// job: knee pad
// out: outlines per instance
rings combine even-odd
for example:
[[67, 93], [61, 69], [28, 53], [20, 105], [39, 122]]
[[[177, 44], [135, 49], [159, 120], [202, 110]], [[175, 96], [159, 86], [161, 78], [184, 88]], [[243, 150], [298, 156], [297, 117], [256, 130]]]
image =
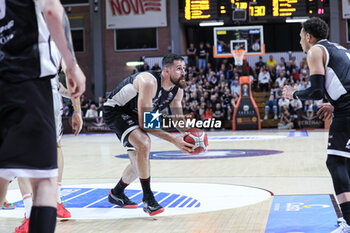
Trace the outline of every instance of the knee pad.
[[350, 192], [350, 184], [349, 169], [347, 165], [347, 164], [350, 160], [348, 162], [348, 159], [344, 157], [333, 155], [328, 155], [328, 157], [326, 163], [328, 169], [331, 175], [333, 181], [333, 185], [335, 190], [336, 195], [346, 192]]

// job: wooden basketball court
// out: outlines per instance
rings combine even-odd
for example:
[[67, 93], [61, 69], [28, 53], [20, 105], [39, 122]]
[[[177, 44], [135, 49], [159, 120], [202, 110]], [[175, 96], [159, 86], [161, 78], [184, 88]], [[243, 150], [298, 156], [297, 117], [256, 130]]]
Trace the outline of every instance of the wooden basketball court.
[[[151, 168], [152, 184], [161, 183], [188, 183], [238, 185], [254, 187], [267, 190], [276, 195], [317, 194], [333, 194], [331, 179], [325, 164], [328, 132], [324, 130], [315, 130], [307, 131], [307, 135], [294, 137], [290, 137], [290, 131], [266, 130], [259, 131], [214, 131], [209, 132], [209, 150], [226, 150], [231, 149], [238, 150], [277, 150], [283, 153], [260, 156], [203, 159], [151, 160]], [[130, 218], [98, 219], [86, 219], [58, 220], [56, 232], [60, 233], [81, 232], [150, 232], [154, 233], [179, 232], [235, 232], [250, 233], [265, 232], [273, 196], [266, 200], [252, 205], [235, 208], [183, 215], [147, 217], [143, 212], [144, 217]], [[116, 158], [115, 155], [126, 154], [115, 136], [108, 134], [107, 135], [79, 136], [64, 136], [62, 141], [65, 163], [63, 182], [63, 187], [70, 185], [116, 183], [119, 179], [124, 168], [129, 163], [128, 159]], [[12, 232], [21, 222], [20, 218], [1, 217], [0, 222], [0, 232]], [[176, 147], [162, 140], [152, 137], [152, 151], [177, 151]], [[221, 140], [219, 136], [233, 136], [233, 141]], [[15, 180], [10, 186], [10, 190], [19, 189]], [[224, 201], [228, 203], [234, 201], [231, 196], [224, 196]], [[215, 136], [218, 140], [210, 141]], [[184, 190], [178, 190], [179, 194]]]

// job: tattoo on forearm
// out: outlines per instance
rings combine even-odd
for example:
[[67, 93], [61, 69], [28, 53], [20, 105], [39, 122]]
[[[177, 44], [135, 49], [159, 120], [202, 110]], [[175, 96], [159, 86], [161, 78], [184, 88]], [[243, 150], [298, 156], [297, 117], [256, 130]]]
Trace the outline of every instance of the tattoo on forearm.
[[65, 34], [66, 39], [69, 51], [70, 51], [76, 64], [77, 64], [74, 51], [73, 46], [71, 35], [69, 20], [65, 12], [63, 12], [63, 16], [62, 19], [63, 23], [63, 27]]

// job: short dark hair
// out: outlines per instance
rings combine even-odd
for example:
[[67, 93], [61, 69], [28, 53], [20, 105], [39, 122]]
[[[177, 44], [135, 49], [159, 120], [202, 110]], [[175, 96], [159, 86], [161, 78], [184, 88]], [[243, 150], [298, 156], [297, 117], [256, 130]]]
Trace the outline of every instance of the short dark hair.
[[174, 64], [172, 63], [176, 60], [179, 60], [184, 61], [184, 58], [181, 56], [176, 54], [170, 53], [163, 57], [162, 62], [162, 67], [163, 69], [168, 66]]
[[303, 23], [302, 24], [302, 28], [303, 28], [305, 32], [310, 34], [318, 40], [325, 39], [327, 39], [329, 30], [329, 28], [326, 22], [320, 18], [316, 17], [313, 17]]

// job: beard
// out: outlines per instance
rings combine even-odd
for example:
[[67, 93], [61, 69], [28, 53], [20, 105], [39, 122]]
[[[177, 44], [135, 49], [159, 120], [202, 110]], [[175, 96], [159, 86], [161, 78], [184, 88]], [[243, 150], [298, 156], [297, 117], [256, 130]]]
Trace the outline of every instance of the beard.
[[184, 76], [182, 77], [178, 80], [174, 80], [171, 76], [170, 78], [171, 82], [176, 86], [183, 89], [187, 87], [187, 86]]

